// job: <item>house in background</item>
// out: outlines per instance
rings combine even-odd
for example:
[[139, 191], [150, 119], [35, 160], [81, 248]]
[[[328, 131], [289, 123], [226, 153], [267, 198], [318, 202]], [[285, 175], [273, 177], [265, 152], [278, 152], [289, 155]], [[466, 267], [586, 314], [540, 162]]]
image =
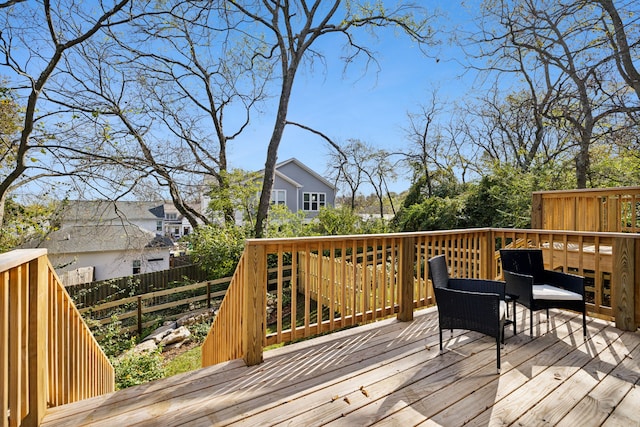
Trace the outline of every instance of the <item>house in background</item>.
[[49, 234], [37, 247], [46, 248], [52, 264], [61, 279], [66, 286], [100, 280], [123, 277], [135, 274], [169, 270], [170, 252], [175, 245], [171, 239], [141, 228], [135, 224], [122, 223], [120, 224], [101, 224], [67, 225]]
[[[331, 207], [335, 206], [336, 187], [323, 177], [295, 158], [291, 158], [276, 165], [273, 188], [271, 192], [271, 204], [285, 205], [293, 213], [303, 211], [307, 220], [313, 219], [323, 207]], [[207, 190], [213, 183], [205, 179], [201, 196], [203, 212], [209, 206], [210, 200]], [[236, 223], [240, 225], [243, 221], [243, 212], [236, 211]], [[261, 178], [264, 174], [264, 170], [256, 172]], [[256, 207], [259, 197], [259, 192], [255, 200]]]
[[65, 285], [77, 284], [169, 269], [171, 255], [175, 248], [174, 240], [188, 233], [192, 230], [173, 205], [162, 201], [144, 202], [98, 200], [100, 201], [67, 201], [61, 210], [58, 229], [50, 234], [42, 242], [32, 242], [26, 246], [47, 248], [49, 257], [56, 271]]
[[[169, 237], [176, 240], [191, 233], [192, 229], [189, 223], [172, 203], [161, 201], [118, 201], [99, 200], [95, 201], [67, 201], [61, 216], [61, 226], [96, 224], [108, 224], [113, 225], [126, 224], [135, 225], [144, 230], [152, 232], [158, 235]], [[198, 203], [197, 208], [201, 208]]]
[[320, 175], [295, 158], [291, 158], [276, 165], [275, 170], [274, 184], [271, 194], [271, 204], [284, 204], [293, 212], [303, 211], [308, 219], [315, 218], [322, 207], [331, 207], [335, 206], [336, 187]]

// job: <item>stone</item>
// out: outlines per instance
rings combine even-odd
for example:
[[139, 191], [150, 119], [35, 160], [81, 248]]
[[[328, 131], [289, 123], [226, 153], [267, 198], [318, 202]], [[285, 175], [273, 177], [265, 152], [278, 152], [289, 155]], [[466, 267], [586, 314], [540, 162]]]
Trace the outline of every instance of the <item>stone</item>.
[[216, 311], [218, 307], [216, 306], [211, 308], [207, 308], [191, 312], [180, 318], [176, 321], [177, 326], [190, 325], [196, 323], [201, 322], [209, 318], [214, 316]]
[[191, 334], [189, 330], [184, 326], [180, 326], [179, 328], [174, 330], [169, 334], [164, 337], [160, 343], [160, 345], [165, 346], [178, 342], [183, 341], [188, 338]]
[[177, 326], [176, 322], [165, 322], [165, 325], [162, 326], [153, 331], [153, 332], [143, 339], [143, 342], [150, 340], [153, 340], [157, 344], [161, 342], [163, 338], [172, 332]]
[[151, 352], [155, 351], [157, 348], [155, 341], [151, 340], [146, 340], [148, 341], [144, 341], [133, 348], [132, 350], [134, 353]]

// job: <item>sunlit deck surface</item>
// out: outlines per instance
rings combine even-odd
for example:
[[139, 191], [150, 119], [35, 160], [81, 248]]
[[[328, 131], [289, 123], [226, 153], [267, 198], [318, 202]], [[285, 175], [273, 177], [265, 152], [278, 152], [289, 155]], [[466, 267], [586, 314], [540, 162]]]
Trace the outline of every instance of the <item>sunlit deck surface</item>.
[[436, 308], [416, 311], [414, 321], [405, 323], [390, 319], [265, 352], [264, 363], [249, 368], [237, 360], [49, 410], [42, 425], [98, 425], [105, 426], [156, 425], [162, 426], [183, 425], [290, 425], [294, 426], [333, 425], [363, 426], [368, 425], [508, 425], [625, 426], [640, 425], [640, 333], [622, 332], [603, 320], [588, 318], [588, 340], [584, 342], [580, 315], [552, 309], [548, 323], [544, 311], [535, 313], [534, 338], [529, 335], [528, 311], [518, 307], [518, 334], [514, 337], [512, 327], [506, 328], [501, 375], [496, 375], [495, 340], [478, 334], [464, 331], [445, 332], [446, 352], [439, 356]]

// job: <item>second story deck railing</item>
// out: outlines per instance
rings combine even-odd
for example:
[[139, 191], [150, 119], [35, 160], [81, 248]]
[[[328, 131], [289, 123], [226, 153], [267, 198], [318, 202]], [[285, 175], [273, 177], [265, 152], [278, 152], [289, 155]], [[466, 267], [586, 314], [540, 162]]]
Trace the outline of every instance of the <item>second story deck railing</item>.
[[0, 255], [0, 410], [2, 414], [0, 421], [1, 426], [38, 425], [45, 413], [47, 407], [53, 407], [113, 391], [115, 386], [114, 371], [109, 361], [97, 343], [59, 280], [47, 258], [45, 249], [17, 250]]
[[[583, 275], [587, 284], [588, 311], [593, 315], [614, 319], [620, 329], [635, 330], [640, 323], [640, 270], [640, 235], [618, 233], [592, 233], [534, 230], [492, 229], [461, 230], [395, 234], [249, 240], [228, 292], [202, 348], [204, 366], [242, 357], [250, 365], [262, 362], [262, 347], [283, 343], [394, 315], [401, 320], [412, 320], [413, 308], [434, 305], [433, 293], [428, 277], [427, 259], [445, 253], [453, 277], [488, 278], [501, 278], [500, 261], [496, 254], [502, 247], [538, 247], [543, 249], [546, 267]], [[278, 271], [274, 286], [267, 287], [267, 267]], [[267, 292], [275, 302], [270, 305], [267, 316]], [[292, 271], [286, 277], [281, 273], [286, 268]]]
[[621, 232], [640, 233], [640, 187], [620, 187], [618, 188], [563, 190], [534, 192], [532, 199], [532, 229], [538, 229], [582, 231], [605, 232]]

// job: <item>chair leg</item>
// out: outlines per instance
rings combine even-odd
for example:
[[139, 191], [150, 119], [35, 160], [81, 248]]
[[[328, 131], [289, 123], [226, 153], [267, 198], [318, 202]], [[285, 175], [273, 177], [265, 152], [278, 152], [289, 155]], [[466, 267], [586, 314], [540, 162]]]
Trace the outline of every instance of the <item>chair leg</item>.
[[583, 333], [585, 340], [587, 337], [586, 320], [586, 309], [587, 308], [583, 307], [582, 316], [583, 314]]
[[513, 326], [514, 336], [517, 335], [516, 328], [517, 319], [516, 304], [515, 299], [513, 302]]
[[533, 337], [533, 311], [534, 310], [530, 309], [530, 336]]
[[442, 330], [440, 327], [439, 331], [440, 347], [440, 352], [442, 355], [443, 351], [443, 337]]
[[497, 373], [500, 374], [501, 370], [500, 355], [501, 351], [500, 346], [500, 337], [497, 337], [496, 342], [497, 353], [496, 357], [497, 363]]

